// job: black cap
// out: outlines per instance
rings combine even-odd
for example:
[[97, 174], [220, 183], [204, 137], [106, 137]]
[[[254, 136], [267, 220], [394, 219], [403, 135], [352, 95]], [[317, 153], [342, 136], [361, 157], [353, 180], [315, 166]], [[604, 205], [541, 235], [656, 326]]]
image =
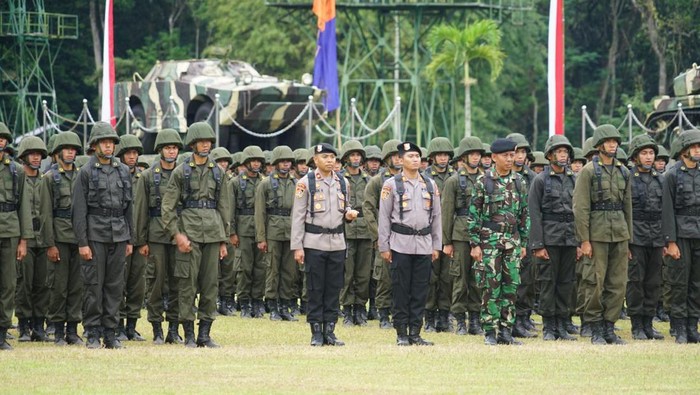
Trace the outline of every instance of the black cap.
[[314, 154], [329, 153], [331, 153], [337, 156], [338, 154], [336, 149], [331, 145], [327, 143], [323, 143], [321, 144], [316, 145], [312, 148]]
[[491, 153], [495, 154], [512, 151], [516, 151], [515, 150], [517, 143], [509, 139], [503, 138], [499, 138], [494, 141], [491, 145]]
[[420, 155], [422, 155], [420, 148], [420, 147], [413, 143], [409, 142], [403, 142], [397, 146], [398, 152], [399, 155], [402, 156], [406, 153], [412, 151], [416, 152]]

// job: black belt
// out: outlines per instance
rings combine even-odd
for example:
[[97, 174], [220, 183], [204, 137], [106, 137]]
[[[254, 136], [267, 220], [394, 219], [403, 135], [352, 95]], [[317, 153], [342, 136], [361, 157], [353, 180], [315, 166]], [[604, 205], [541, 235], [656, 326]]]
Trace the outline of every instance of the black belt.
[[93, 215], [107, 217], [124, 217], [124, 209], [114, 209], [102, 208], [88, 207], [88, 215]]
[[675, 215], [688, 216], [700, 216], [700, 207], [696, 207], [695, 206], [691, 207], [685, 207], [680, 209], [676, 209], [675, 214]]
[[291, 214], [291, 210], [289, 209], [269, 208], [267, 209], [267, 213], [268, 215], [285, 216], [290, 216]]
[[456, 216], [463, 216], [461, 217], [468, 216], [469, 214], [469, 209], [465, 207], [466, 208], [461, 208], [456, 210], [455, 213]]
[[255, 213], [255, 209], [253, 208], [240, 208], [242, 209], [237, 209], [237, 215], [254, 215]]
[[620, 202], [612, 203], [614, 202], [599, 202], [597, 203], [593, 203], [591, 207], [592, 212], [593, 211], [619, 211], [623, 210], [623, 204]]
[[149, 208], [149, 217], [153, 218], [156, 217], [160, 217], [162, 216], [161, 209], [160, 207], [155, 207], [153, 208]]
[[13, 203], [0, 203], [0, 212], [9, 212], [16, 211], [17, 209], [17, 205]]
[[70, 208], [58, 208], [53, 210], [53, 216], [56, 218], [72, 218], [72, 209]]
[[512, 233], [514, 226], [506, 223], [500, 223], [488, 221], [487, 221], [482, 224], [482, 228], [487, 228], [495, 232], [504, 233]]
[[661, 220], [661, 213], [659, 212], [634, 211], [633, 211], [633, 220], [636, 221], [657, 221]]
[[421, 236], [430, 235], [432, 230], [432, 226], [428, 226], [424, 228], [416, 230], [416, 229], [401, 224], [391, 223], [391, 230], [394, 232], [405, 235], [416, 235]]
[[542, 220], [545, 221], [568, 222], [574, 222], [574, 215], [571, 213], [559, 213], [561, 214], [553, 213], [542, 213]]
[[342, 224], [335, 228], [327, 228], [313, 224], [305, 223], [305, 232], [316, 234], [339, 234], [343, 233], [344, 229], [344, 225]]
[[184, 202], [184, 208], [195, 208], [212, 209], [216, 209], [217, 207], [217, 201], [213, 200], [188, 200]]
[[40, 230], [40, 222], [39, 218], [32, 218], [32, 221], [33, 229], [35, 232]]

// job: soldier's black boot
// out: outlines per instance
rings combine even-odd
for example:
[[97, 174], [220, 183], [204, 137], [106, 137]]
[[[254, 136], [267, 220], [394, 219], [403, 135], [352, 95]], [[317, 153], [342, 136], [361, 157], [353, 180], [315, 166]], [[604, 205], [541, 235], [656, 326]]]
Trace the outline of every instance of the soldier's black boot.
[[389, 316], [389, 309], [385, 308], [383, 308], [378, 310], [379, 318], [379, 325], [380, 329], [391, 329], [392, 327]]
[[343, 305], [341, 312], [343, 319], [343, 326], [349, 327], [354, 326], [354, 321], [352, 309], [352, 305], [345, 305], [344, 307]]
[[168, 331], [165, 339], [165, 343], [170, 344], [182, 344], [183, 340], [178, 333], [178, 329], [179, 323], [175, 321], [169, 321]]
[[289, 321], [294, 322], [299, 320], [293, 315], [292, 315], [289, 308], [290, 304], [290, 300], [282, 299], [284, 300], [280, 300], [280, 303], [278, 307], [280, 317], [285, 321]]
[[252, 318], [250, 300], [246, 299], [243, 299], [239, 300], [241, 308], [240, 318], [248, 319]]
[[492, 329], [485, 332], [485, 337], [484, 344], [488, 346], [496, 346], [498, 343], [496, 338], [496, 334], [495, 330]]
[[579, 332], [579, 327], [574, 324], [572, 320], [572, 316], [569, 315], [569, 316], [565, 318], [565, 325], [567, 333], [571, 335], [577, 335]]
[[55, 332], [55, 331], [53, 327], [53, 322], [48, 322], [47, 320], [46, 324], [46, 328], [45, 333], [46, 331], [47, 336], [53, 336]]
[[310, 323], [310, 327], [312, 335], [310, 345], [316, 347], [318, 347], [323, 346], [324, 342], [324, 337], [322, 331], [322, 327], [321, 323]]
[[376, 307], [375, 300], [374, 298], [370, 298], [369, 301], [369, 307], [367, 316], [367, 320], [374, 320], [378, 319], [378, 312]]
[[558, 336], [559, 340], [572, 341], [577, 341], [578, 339], [570, 334], [567, 330], [567, 323], [568, 317], [555, 317], [556, 323], [556, 329]]
[[543, 341], [552, 341], [557, 340], [558, 336], [558, 331], [555, 325], [555, 318], [551, 316], [543, 316]]
[[466, 313], [455, 313], [454, 315], [456, 319], [457, 325], [457, 327], [456, 334], [461, 336], [466, 335], [469, 333], [466, 322]]
[[228, 296], [225, 301], [225, 305], [226, 309], [230, 316], [235, 316], [236, 311], [240, 310], [240, 305], [236, 301], [234, 297], [235, 296]]
[[231, 315], [231, 311], [227, 309], [226, 297], [222, 296], [218, 296], [217, 307], [217, 311], [220, 315], [225, 316], [229, 316]]
[[687, 333], [687, 337], [688, 343], [692, 343], [694, 344], [700, 342], [700, 334], [698, 331], [698, 317], [688, 317], [686, 327]]
[[7, 328], [3, 327], [0, 327], [0, 350], [6, 351], [13, 350], [13, 348], [7, 341]]
[[421, 329], [421, 325], [416, 325], [409, 328], [409, 337], [408, 335], [409, 344], [413, 345], [426, 346], [433, 346], [434, 344], [433, 342], [423, 339], [420, 335]]
[[361, 326], [367, 326], [367, 322], [368, 318], [367, 315], [367, 311], [365, 307], [365, 305], [359, 304], [355, 304], [353, 307], [353, 312], [355, 324]]
[[128, 318], [127, 321], [126, 327], [126, 331], [127, 339], [133, 341], [145, 341], [146, 339], [142, 337], [140, 333], [136, 330], [137, 319], [133, 318]]
[[54, 325], [55, 330], [54, 339], [54, 344], [58, 346], [65, 346], [68, 344], [66, 340], [65, 331], [65, 326], [64, 322], [55, 322]]
[[537, 333], [537, 331], [534, 320], [531, 319], [531, 309], [529, 312], [525, 314], [523, 322], [524, 327], [530, 332], [533, 333]]
[[47, 342], [51, 341], [46, 334], [44, 328], [44, 317], [34, 317], [32, 320], [32, 328], [31, 341], [38, 342]]
[[211, 339], [210, 332], [213, 322], [208, 320], [199, 320], [199, 331], [196, 342], [197, 347], [216, 348], [220, 348], [220, 346]]
[[[529, 320], [526, 315], [517, 315], [516, 317], [515, 324], [512, 330], [512, 336], [520, 338], [533, 338], [537, 337], [537, 333], [531, 333], [525, 325], [525, 320]], [[500, 331], [499, 336], [500, 338]]]
[[99, 328], [95, 327], [89, 327], [85, 328], [87, 333], [87, 338], [86, 347], [89, 349], [97, 349], [101, 348], [100, 339]]
[[[79, 336], [77, 331], [78, 321], [71, 321], [66, 323], [66, 343], [69, 345], [77, 345], [82, 346], [84, 343], [83, 339]], [[55, 323], [56, 328], [61, 327], [63, 323]]]
[[251, 315], [255, 318], [263, 318], [265, 313], [265, 307], [264, 303], [262, 299], [253, 299], [251, 303]]
[[499, 331], [497, 339], [497, 344], [512, 345], [522, 345], [523, 343], [517, 340], [513, 337], [511, 328], [506, 327], [504, 326], [499, 327]]
[[344, 342], [337, 338], [334, 332], [336, 323], [334, 322], [323, 322], [323, 334], [324, 344], [334, 346], [344, 346], [345, 344]]
[[19, 331], [18, 342], [27, 342], [31, 341], [31, 319], [26, 318], [19, 319], [18, 328]]
[[597, 322], [593, 322], [587, 323], [591, 330], [591, 343], [595, 345], [606, 345], [608, 344], [604, 337], [604, 324], [601, 320]]
[[397, 337], [396, 344], [399, 346], [409, 346], [410, 344], [407, 332], [407, 326], [405, 325], [397, 325], [396, 327]]
[[687, 344], [688, 342], [687, 332], [686, 325], [686, 318], [675, 318], [671, 317], [671, 323], [673, 327], [675, 335], [675, 342], [678, 344]]
[[268, 300], [268, 304], [270, 311], [270, 320], [273, 321], [281, 321], [282, 319], [279, 308], [278, 309], [278, 304], [277, 300]]
[[301, 301], [299, 307], [300, 315], [306, 315], [307, 313], [308, 304], [306, 301], [302, 300]]
[[651, 338], [647, 336], [643, 326], [642, 317], [634, 315], [630, 316], [631, 324], [631, 328], [632, 338], [635, 340], [650, 340]]
[[657, 306], [656, 314], [655, 318], [656, 318], [661, 322], [667, 322], [671, 321], [669, 316], [666, 312], [663, 306], [663, 303], [659, 302]]
[[425, 310], [425, 315], [424, 320], [425, 322], [424, 327], [424, 331], [427, 333], [435, 332], [436, 330], [435, 323], [436, 315], [436, 311], [434, 310]]
[[591, 324], [584, 321], [583, 316], [583, 315], [580, 316], [581, 324], [580, 329], [580, 333], [579, 333], [581, 337], [592, 337], [592, 329]]
[[197, 344], [195, 340], [195, 336], [194, 323], [193, 321], [183, 321], [182, 324], [184, 330], [185, 336], [184, 345], [188, 348], [196, 348]]
[[123, 319], [120, 319], [116, 330], [117, 336], [116, 338], [121, 341], [127, 341], [128, 339], [126, 332], [125, 324]]
[[481, 326], [480, 319], [480, 313], [477, 311], [472, 311], [470, 312], [469, 313], [469, 334], [472, 335], [479, 335], [484, 334], [484, 332]]
[[152, 321], [151, 324], [152, 324], [153, 332], [153, 344], [158, 345], [162, 345], [165, 343], [164, 338], [161, 322], [157, 321]]
[[654, 316], [642, 316], [642, 321], [643, 329], [647, 337], [647, 338], [655, 340], [663, 340], [664, 336], [653, 327], [653, 322]]
[[123, 348], [120, 340], [116, 338], [116, 333], [115, 329], [111, 328], [105, 328], [104, 335], [104, 345], [106, 349], [119, 349]]
[[295, 298], [295, 299], [290, 300], [289, 306], [291, 315], [295, 317], [297, 317], [301, 315], [301, 310], [298, 301], [299, 300]]
[[619, 336], [615, 334], [614, 329], [615, 326], [613, 322], [605, 321], [604, 324], [604, 329], [603, 336], [607, 344], [622, 345], [627, 344]]
[[449, 329], [449, 321], [448, 314], [449, 316], [449, 311], [445, 310], [438, 310], [436, 316], [436, 323], [435, 328], [437, 333], [443, 332], [447, 332]]

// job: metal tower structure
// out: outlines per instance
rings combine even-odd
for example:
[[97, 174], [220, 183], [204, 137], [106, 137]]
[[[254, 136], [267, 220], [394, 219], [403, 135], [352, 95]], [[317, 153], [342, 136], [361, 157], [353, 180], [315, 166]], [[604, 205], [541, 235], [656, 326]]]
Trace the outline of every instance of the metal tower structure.
[[78, 39], [78, 16], [45, 12], [44, 0], [7, 0], [8, 10], [1, 10], [0, 15], [0, 120], [5, 122], [15, 135], [23, 134], [38, 127], [41, 122], [42, 100], [46, 100], [51, 108], [55, 110], [56, 98], [53, 75], [53, 66], [60, 48], [60, 43], [54, 51], [50, 44], [50, 40]]
[[[464, 91], [458, 78], [449, 78], [430, 85], [422, 72], [432, 58], [424, 43], [425, 37], [432, 27], [442, 23], [461, 25], [466, 21], [468, 13], [501, 21], [508, 17], [514, 23], [522, 23], [525, 12], [534, 9], [533, 0], [336, 0], [337, 36], [338, 44], [341, 105], [341, 118], [345, 119], [350, 109], [350, 98], [356, 98], [358, 109], [371, 126], [376, 126], [385, 118], [393, 106], [395, 97], [401, 96], [401, 129], [398, 134], [403, 138], [410, 138], [422, 145], [434, 136], [449, 136], [449, 131], [463, 128], [461, 119], [457, 119], [463, 107], [458, 98], [459, 92]], [[288, 16], [295, 19], [296, 25], [309, 26], [308, 32], [315, 38], [315, 17], [311, 11], [313, 0], [266, 0], [266, 5], [287, 10]], [[370, 140], [377, 142], [391, 137], [389, 133]], [[343, 130], [348, 134], [346, 124]]]

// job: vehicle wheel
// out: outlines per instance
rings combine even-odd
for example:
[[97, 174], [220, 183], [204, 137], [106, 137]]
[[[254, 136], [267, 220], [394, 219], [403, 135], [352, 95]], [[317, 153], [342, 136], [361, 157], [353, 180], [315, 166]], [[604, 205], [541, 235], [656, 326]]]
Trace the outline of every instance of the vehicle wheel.
[[[154, 150], [155, 141], [157, 133], [151, 133], [144, 131], [140, 129], [136, 129], [131, 131], [140, 139], [144, 149], [144, 153], [149, 154], [155, 153]], [[132, 108], [133, 115], [139, 122], [141, 124], [147, 127], [145, 111], [142, 104], [135, 104]]]

